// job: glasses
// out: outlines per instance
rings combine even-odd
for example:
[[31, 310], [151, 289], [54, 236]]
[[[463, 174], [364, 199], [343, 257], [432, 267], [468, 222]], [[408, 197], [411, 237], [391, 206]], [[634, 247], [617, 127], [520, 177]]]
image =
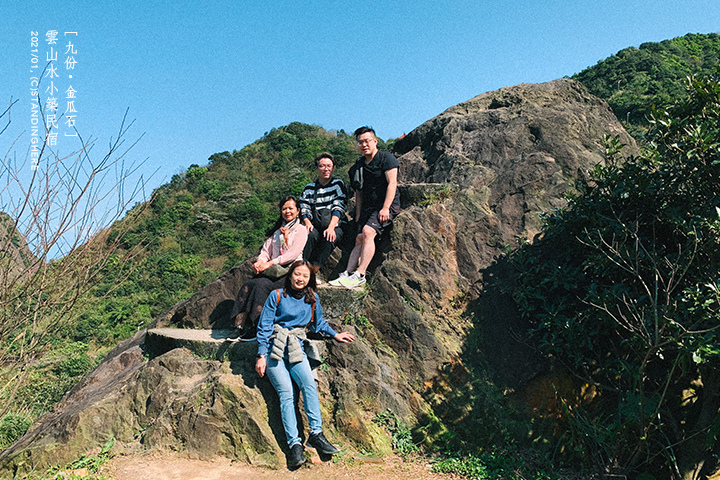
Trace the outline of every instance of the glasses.
[[375, 139], [369, 139], [365, 140], [357, 141], [357, 144], [360, 146], [364, 145], [369, 144], [376, 141]]

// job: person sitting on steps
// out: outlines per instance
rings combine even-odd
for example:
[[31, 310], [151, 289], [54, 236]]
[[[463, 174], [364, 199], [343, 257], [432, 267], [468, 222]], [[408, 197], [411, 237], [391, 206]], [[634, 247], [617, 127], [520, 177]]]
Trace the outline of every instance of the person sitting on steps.
[[238, 294], [231, 313], [235, 327], [225, 340], [231, 342], [255, 340], [255, 334], [256, 326], [264, 304], [271, 291], [284, 285], [287, 268], [293, 262], [302, 258], [302, 254], [307, 238], [307, 230], [299, 220], [300, 204], [296, 197], [289, 195], [282, 199], [280, 203], [281, 216], [273, 226], [266, 232], [267, 238], [253, 267], [256, 275], [244, 283]]
[[307, 415], [310, 432], [307, 444], [322, 455], [333, 455], [339, 451], [323, 435], [320, 403], [316, 385], [307, 356], [303, 349], [303, 341], [306, 337], [306, 329], [330, 337], [342, 343], [348, 343], [356, 340], [350, 332], [336, 332], [327, 322], [323, 315], [318, 295], [315, 291], [316, 285], [315, 274], [307, 260], [293, 263], [285, 279], [284, 288], [269, 295], [260, 316], [257, 334], [258, 350], [255, 368], [260, 378], [266, 374], [279, 397], [281, 417], [289, 449], [288, 468], [294, 470], [305, 462], [303, 445], [298, 431], [298, 424], [295, 409], [295, 394], [293, 380], [302, 393], [304, 409]]
[[[343, 235], [342, 225], [346, 214], [346, 203], [347, 191], [343, 181], [333, 177], [334, 165], [334, 156], [327, 152], [322, 152], [315, 157], [315, 164], [319, 179], [306, 185], [300, 197], [301, 217], [308, 231], [308, 239], [303, 252], [303, 258], [309, 262], [316, 275], [321, 267], [329, 257], [336, 245], [342, 241]], [[321, 283], [318, 278], [317, 283]]]
[[356, 205], [355, 210], [355, 218], [357, 225], [357, 233], [354, 247], [350, 255], [346, 270], [335, 280], [328, 283], [331, 285], [352, 288], [365, 284], [365, 273], [375, 253], [375, 238], [388, 228], [400, 210], [399, 192], [397, 186], [399, 163], [396, 157], [389, 152], [377, 150], [378, 140], [372, 127], [359, 127], [354, 133], [360, 151], [362, 155], [351, 168], [349, 172], [351, 184], [355, 192]]

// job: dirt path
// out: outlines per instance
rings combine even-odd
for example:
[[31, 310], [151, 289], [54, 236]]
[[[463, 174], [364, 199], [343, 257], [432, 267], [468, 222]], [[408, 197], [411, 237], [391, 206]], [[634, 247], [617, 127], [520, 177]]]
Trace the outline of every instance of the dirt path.
[[120, 456], [112, 459], [102, 468], [102, 473], [116, 480], [271, 480], [278, 479], [311, 480], [450, 480], [458, 477], [433, 473], [429, 464], [422, 461], [404, 461], [398, 457], [385, 458], [381, 461], [365, 462], [361, 463], [354, 460], [342, 460], [337, 463], [329, 462], [321, 462], [315, 457], [313, 464], [308, 464], [295, 471], [291, 472], [286, 469], [272, 470], [240, 463], [234, 463], [227, 459], [220, 458], [210, 461], [193, 460], [174, 454], [155, 454], [144, 456]]

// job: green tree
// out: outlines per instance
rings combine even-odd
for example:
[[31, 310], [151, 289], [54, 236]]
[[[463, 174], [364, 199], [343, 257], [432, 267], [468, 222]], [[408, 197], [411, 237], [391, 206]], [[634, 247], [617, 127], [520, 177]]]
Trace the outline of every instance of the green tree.
[[568, 207], [547, 217], [542, 240], [517, 252], [513, 258], [518, 272], [512, 293], [521, 312], [534, 324], [532, 338], [542, 352], [557, 359], [581, 380], [597, 388], [599, 395], [593, 404], [567, 411], [572, 428], [562, 440], [605, 473], [626, 475], [649, 470], [666, 478], [679, 478], [715, 464], [720, 404], [720, 252], [720, 197], [717, 192], [720, 179], [720, 68], [711, 77], [691, 79], [686, 100], [670, 108], [652, 112], [648, 146], [642, 155], [620, 166], [613, 160], [619, 146], [606, 141], [608, 164], [594, 168], [590, 182], [579, 186], [579, 193], [570, 200]]

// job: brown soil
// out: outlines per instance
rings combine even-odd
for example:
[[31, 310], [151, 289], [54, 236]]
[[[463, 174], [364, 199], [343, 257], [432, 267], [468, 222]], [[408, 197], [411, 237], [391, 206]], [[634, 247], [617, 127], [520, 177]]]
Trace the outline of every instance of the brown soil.
[[405, 460], [395, 457], [379, 459], [342, 459], [336, 463], [330, 462], [322, 462], [316, 457], [299, 469], [292, 472], [286, 469], [273, 470], [231, 461], [225, 458], [218, 458], [210, 461], [194, 460], [175, 454], [166, 453], [138, 456], [119, 456], [112, 459], [103, 467], [102, 474], [116, 480], [272, 480], [277, 479], [312, 480], [450, 480], [458, 477], [434, 473], [427, 462], [419, 460]]

